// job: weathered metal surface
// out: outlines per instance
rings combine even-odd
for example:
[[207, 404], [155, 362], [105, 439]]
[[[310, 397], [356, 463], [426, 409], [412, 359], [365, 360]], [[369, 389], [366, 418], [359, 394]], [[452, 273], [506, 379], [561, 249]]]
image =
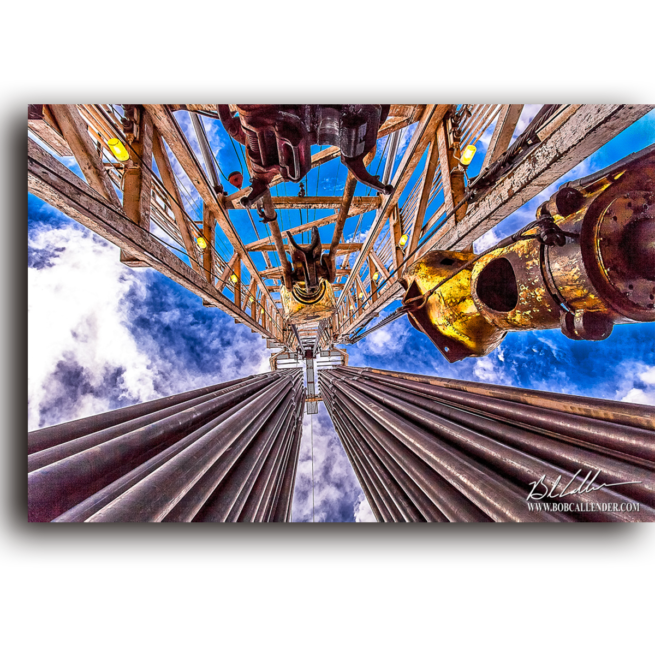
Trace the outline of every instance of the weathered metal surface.
[[[282, 371], [257, 376], [195, 392], [116, 412], [97, 421], [86, 419], [71, 426], [71, 440], [64, 425], [50, 431], [50, 441], [57, 436], [59, 443], [30, 456], [28, 482], [29, 519], [33, 521], [88, 522], [205, 520], [196, 518], [224, 478], [244, 466], [242, 454], [261, 438], [270, 433], [272, 416], [298, 415], [298, 406], [302, 407], [304, 396], [301, 371]], [[283, 442], [283, 455], [268, 466], [274, 483], [266, 488], [266, 514], [260, 519], [268, 521], [283, 492], [283, 509], [276, 520], [288, 520], [290, 498], [294, 489], [287, 470], [296, 466], [291, 453], [297, 453], [297, 421], [285, 427], [276, 423], [275, 432]], [[247, 469], [244, 474], [249, 476], [253, 469]]]
[[249, 165], [252, 175], [250, 193], [241, 197], [241, 204], [245, 207], [250, 207], [264, 194], [277, 173], [284, 181], [299, 182], [307, 175], [312, 166], [311, 145], [339, 145], [342, 162], [356, 179], [368, 186], [386, 194], [392, 193], [393, 187], [382, 184], [366, 170], [363, 158], [375, 148], [379, 129], [389, 114], [390, 105], [242, 105], [236, 105], [238, 116], [226, 105], [217, 105], [218, 113], [225, 128], [230, 135], [245, 146]]
[[[463, 270], [442, 285], [427, 301], [422, 307], [410, 310], [410, 322], [428, 336], [451, 363], [467, 356], [483, 356], [495, 349], [505, 336], [505, 332], [498, 330], [482, 316], [471, 295], [471, 271]], [[409, 268], [403, 278], [402, 283], [407, 290], [403, 301], [406, 306], [412, 306], [412, 299], [419, 297], [453, 274], [455, 270], [474, 258], [473, 253], [465, 253], [442, 251], [432, 251]]]
[[[480, 384], [458, 391], [444, 387], [442, 383], [470, 385], [466, 383], [386, 371], [341, 367], [320, 373], [322, 389], [327, 407], [378, 521], [404, 520], [414, 513], [404, 505], [408, 502], [427, 520], [470, 521], [655, 521], [655, 454], [652, 450], [652, 432], [607, 421], [582, 417], [592, 400], [531, 391], [533, 405], [524, 403], [523, 390]], [[576, 485], [597, 472], [597, 483], [573, 489], [565, 501], [579, 505], [564, 513], [528, 506], [528, 494], [532, 484], [541, 479], [551, 489], [574, 478], [584, 469]], [[561, 396], [557, 409], [535, 408], [534, 399], [543, 395], [550, 407]], [[619, 408], [627, 403], [612, 403], [615, 417], [621, 415]], [[429, 519], [425, 502], [439, 512]], [[506, 401], [491, 397], [500, 395], [506, 389]], [[632, 407], [626, 407], [624, 415], [632, 414]], [[605, 484], [620, 485], [610, 489]], [[385, 483], [390, 476], [394, 484]]]
[[291, 292], [281, 285], [280, 289], [285, 320], [292, 324], [300, 324], [329, 317], [333, 314], [336, 304], [332, 285], [324, 279], [321, 279], [315, 293], [306, 293], [305, 282], [299, 282], [293, 285]]
[[411, 324], [426, 333], [449, 361], [456, 361], [464, 357], [486, 355], [499, 345], [507, 331], [561, 328], [565, 335], [573, 339], [601, 340], [610, 335], [614, 323], [655, 321], [655, 274], [650, 266], [655, 239], [655, 147], [651, 146], [590, 177], [563, 185], [537, 212], [537, 221], [483, 254], [431, 251], [407, 270], [402, 284], [407, 290], [403, 303], [409, 308]]

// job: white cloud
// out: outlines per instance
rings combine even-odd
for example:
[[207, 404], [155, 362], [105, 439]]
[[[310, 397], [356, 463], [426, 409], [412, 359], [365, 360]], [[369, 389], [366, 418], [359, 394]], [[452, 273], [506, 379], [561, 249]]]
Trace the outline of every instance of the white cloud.
[[[401, 319], [395, 321], [384, 327], [374, 332], [358, 343], [357, 356], [391, 354], [399, 353], [405, 349], [407, 341], [410, 335], [410, 327], [407, 321]], [[388, 314], [383, 313], [380, 318], [382, 318]]]
[[[28, 271], [28, 341], [28, 426], [31, 430], [184, 391], [270, 370], [264, 341], [245, 326], [221, 321], [220, 310], [207, 308], [199, 318], [187, 315], [189, 304], [162, 306], [161, 288], [155, 284], [157, 272], [129, 268], [119, 262], [119, 249], [80, 227], [70, 225], [60, 228], [31, 230], [29, 241], [33, 261]], [[177, 296], [165, 297], [176, 303]], [[135, 320], [142, 326], [135, 330]]]
[[[112, 377], [120, 372], [119, 396], [145, 401], [155, 397], [154, 372], [147, 358], [138, 348], [126, 325], [124, 298], [131, 291], [141, 298], [145, 292], [143, 282], [136, 273], [119, 263], [118, 249], [79, 229], [66, 227], [52, 230], [41, 230], [30, 237], [30, 246], [45, 253], [55, 254], [55, 260], [41, 268], [28, 268], [28, 335], [29, 343], [28, 366], [28, 421], [30, 430], [39, 427], [41, 408], [63, 392], [65, 369], [72, 371], [83, 362], [86, 393], [82, 390], [76, 401], [75, 418], [108, 410], [107, 399], [96, 392]], [[59, 413], [63, 421], [74, 417], [65, 416], [67, 410], [65, 402]]]
[[655, 366], [647, 366], [638, 362], [634, 367], [626, 366], [626, 377], [632, 385], [637, 384], [638, 379], [640, 386], [634, 386], [624, 394], [621, 401], [647, 405], [655, 405]]
[[356, 522], [375, 522], [377, 521], [365, 496], [362, 494], [359, 498], [355, 506], [354, 514]]

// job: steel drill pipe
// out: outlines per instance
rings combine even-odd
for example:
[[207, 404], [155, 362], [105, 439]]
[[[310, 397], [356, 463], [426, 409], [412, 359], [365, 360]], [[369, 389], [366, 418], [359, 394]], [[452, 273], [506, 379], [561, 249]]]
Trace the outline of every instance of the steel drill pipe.
[[230, 473], [213, 492], [203, 507], [193, 519], [194, 522], [235, 522], [245, 503], [261, 469], [265, 461], [265, 456], [271, 449], [278, 431], [285, 422], [290, 410], [288, 407], [281, 405], [250, 447], [245, 453], [239, 466], [234, 468]]
[[273, 491], [273, 498], [270, 505], [266, 511], [266, 521], [269, 523], [273, 521], [274, 514], [281, 499], [282, 486], [286, 477], [288, 472], [294, 468], [289, 465], [289, 459], [296, 443], [296, 422], [294, 421], [292, 429], [290, 430], [287, 445], [284, 452], [284, 456], [275, 480], [275, 487]]
[[427, 521], [434, 522], [463, 521], [468, 522], [485, 522], [490, 520], [465, 497], [450, 485], [406, 448], [394, 440], [392, 436], [378, 424], [373, 423], [354, 403], [344, 397], [343, 403], [349, 406], [351, 413], [351, 419], [356, 416], [360, 423], [372, 438], [369, 444], [385, 461], [388, 469], [401, 483], [406, 485], [406, 492]]
[[274, 522], [281, 522], [290, 521], [291, 516], [293, 493], [296, 477], [300, 446], [302, 438], [302, 405], [300, 405], [296, 411], [296, 425], [293, 445], [290, 455], [290, 465], [287, 465], [285, 474], [277, 503], [271, 519]]
[[112, 501], [120, 496], [185, 449], [218, 425], [227, 418], [238, 411], [249, 403], [250, 399], [246, 398], [237, 405], [206, 424], [195, 430], [191, 434], [176, 442], [157, 455], [150, 458], [118, 479], [56, 518], [52, 522], [83, 522]]
[[572, 416], [565, 412], [534, 407], [486, 397], [475, 394], [434, 387], [407, 380], [396, 379], [397, 386], [408, 390], [426, 394], [443, 401], [450, 402], [518, 424], [526, 425], [544, 430], [561, 438], [569, 437], [590, 448], [600, 447], [607, 451], [622, 453], [650, 462], [655, 461], [655, 440], [652, 431], [625, 425], [618, 425], [597, 419], [580, 416]]
[[[271, 377], [242, 387], [234, 391], [225, 390], [217, 392], [218, 397], [194, 406], [155, 422], [109, 440], [104, 439], [100, 444], [95, 443], [94, 435], [77, 439], [92, 441], [87, 449], [53, 462], [28, 474], [28, 500], [30, 507], [30, 521], [49, 521], [120, 477], [119, 471], [121, 466], [128, 466], [131, 460], [136, 467], [136, 458], [146, 455], [151, 449], [162, 450], [172, 442], [181, 439], [204, 421], [209, 421], [222, 410], [228, 409], [246, 397], [263, 388]], [[32, 456], [37, 458], [50, 451], [43, 451]], [[66, 451], [71, 444], [65, 444], [60, 448]], [[158, 453], [152, 452], [151, 457]]]
[[266, 508], [267, 503], [265, 494], [270, 493], [269, 483], [276, 464], [279, 452], [283, 445], [284, 435], [293, 430], [295, 423], [295, 414], [290, 407], [285, 415], [281, 424], [277, 427], [266, 453], [258, 463], [241, 493], [228, 517], [228, 521], [241, 522], [253, 522], [257, 520], [257, 512]]
[[361, 420], [369, 425], [370, 431], [379, 442], [413, 479], [440, 512], [451, 522], [489, 522], [491, 519], [466, 497], [405, 446], [381, 425], [373, 421], [369, 414], [365, 413], [348, 398], [344, 397], [343, 401], [351, 405]]
[[179, 394], [127, 407], [69, 422], [30, 432], [28, 436], [28, 454], [32, 454], [117, 425], [126, 423], [131, 420], [147, 415], [151, 415], [155, 412], [211, 393], [250, 380], [252, 375], [238, 380], [226, 382]]
[[285, 400], [291, 389], [287, 388], [280, 393], [278, 398], [268, 399], [272, 401], [260, 407], [259, 414], [246, 430], [230, 447], [225, 456], [218, 459], [162, 520], [166, 522], [190, 522], [224, 478], [235, 465], [239, 458], [248, 447], [270, 417]]
[[350, 422], [347, 415], [341, 410], [344, 426], [344, 430], [347, 434], [351, 448], [360, 465], [368, 474], [372, 484], [394, 522], [406, 522], [410, 520], [407, 510], [408, 506], [408, 499], [381, 464], [379, 460], [372, 453], [366, 442], [357, 431], [357, 426]]
[[249, 446], [238, 463], [215, 489], [197, 515], [193, 517], [193, 522], [235, 522], [251, 492], [252, 488], [280, 430], [284, 429], [287, 418], [292, 411], [292, 407], [299, 402], [303, 394], [300, 379], [296, 377], [292, 399], [286, 403], [279, 404], [275, 412], [268, 420], [256, 438]]
[[395, 522], [409, 522], [416, 519], [415, 515], [409, 511], [410, 504], [405, 494], [390, 476], [388, 472], [381, 464], [378, 458], [374, 456], [365, 439], [356, 439], [355, 426], [347, 425], [346, 429], [350, 432], [351, 444], [359, 459], [361, 466], [369, 472], [371, 480]]
[[[264, 520], [272, 498], [272, 492], [277, 472], [281, 467], [282, 456], [288, 437], [293, 431], [295, 424], [295, 415], [293, 407], [289, 407], [281, 424], [277, 428], [273, 438], [271, 446], [266, 455], [253, 470], [253, 474], [256, 478], [252, 484], [245, 485], [250, 489], [243, 505], [240, 500], [237, 504], [241, 509], [240, 513], [234, 507], [227, 520], [241, 522], [258, 522]], [[298, 388], [295, 403], [300, 402], [302, 395]]]
[[[426, 513], [431, 522], [439, 512], [436, 508], [426, 509], [430, 504], [417, 487], [377, 443], [368, 432], [366, 426], [358, 421], [356, 416], [349, 412], [347, 407], [341, 406], [342, 412], [354, 428], [354, 433], [366, 437], [359, 441], [369, 466], [374, 467], [386, 493], [395, 504], [405, 522], [422, 522], [426, 520]], [[421, 509], [425, 509], [425, 514]]]
[[[426, 428], [433, 434], [498, 471], [512, 480], [524, 484], [528, 490], [530, 483], [542, 478], [548, 487], [556, 486], [561, 480], [568, 478], [569, 472], [494, 440], [480, 433], [459, 425], [422, 408], [416, 397], [405, 400], [390, 396], [381, 395], [360, 382], [347, 380], [348, 385], [374, 398], [379, 398], [380, 403], [413, 422]], [[627, 522], [636, 520], [647, 521], [655, 521], [655, 510], [642, 504], [640, 511], [637, 515], [612, 511], [596, 511], [584, 514], [582, 520]], [[631, 499], [610, 489], [601, 489], [584, 493], [584, 498], [576, 497], [576, 502], [616, 505], [631, 503]]]
[[405, 472], [377, 442], [367, 430], [365, 425], [359, 422], [353, 414], [349, 414], [349, 418], [361, 434], [367, 433], [367, 444], [376, 456], [391, 478], [395, 480], [406, 496], [409, 505], [406, 520], [410, 522], [442, 522], [447, 521], [446, 517], [435, 507]]
[[392, 382], [396, 380], [405, 380], [419, 382], [426, 385], [460, 391], [482, 396], [515, 402], [516, 403], [560, 411], [573, 415], [599, 419], [613, 423], [655, 430], [655, 408], [650, 406], [549, 392], [518, 388], [485, 383], [481, 383], [398, 372], [372, 368], [362, 368], [348, 367], [362, 375], [374, 374]]
[[600, 470], [603, 481], [620, 483], [630, 480], [641, 480], [640, 484], [629, 486], [621, 494], [655, 508], [655, 481], [652, 472], [625, 462], [544, 436], [539, 434], [482, 416], [404, 390], [399, 390], [386, 382], [381, 384], [370, 381], [369, 385], [379, 399], [387, 395], [402, 399], [463, 426], [472, 428], [509, 445], [523, 452], [561, 467], [570, 474], [574, 474], [581, 469], [586, 470]]
[[335, 412], [334, 423], [339, 426], [338, 432], [345, 451], [356, 473], [369, 504], [378, 522], [395, 522], [386, 502], [380, 495], [372, 480], [372, 473], [362, 468], [361, 463], [354, 452], [350, 438], [346, 430], [345, 424]]
[[88, 522], [160, 522], [171, 510], [240, 436], [260, 417], [263, 408], [264, 413], [274, 408], [274, 400], [291, 382], [281, 379], [278, 384], [274, 384], [259, 397], [254, 399], [187, 448], [176, 458], [167, 462], [146, 478], [88, 519]]
[[330, 393], [328, 389], [324, 388], [324, 396], [325, 402], [340, 440], [357, 478], [375, 517], [378, 522], [392, 522], [392, 517], [382, 499], [373, 485], [369, 476], [369, 472], [361, 468], [359, 460], [355, 456], [351, 445], [350, 438], [339, 410], [332, 405], [330, 398]]
[[569, 517], [543, 511], [530, 512], [520, 489], [491, 470], [436, 439], [423, 429], [419, 428], [372, 399], [347, 387], [342, 381], [336, 380], [334, 386], [343, 393], [348, 393], [353, 400], [427, 463], [492, 519], [496, 521], [546, 522], [569, 521]]
[[[142, 411], [135, 408], [121, 414], [128, 426], [117, 423], [103, 430], [115, 430], [118, 435], [106, 441], [93, 433], [76, 439], [92, 438], [89, 447], [34, 471], [28, 475], [29, 520], [66, 522], [75, 521], [101, 522], [114, 521], [160, 521], [173, 511], [207, 474], [223, 475], [241, 460], [233, 455], [235, 449], [247, 449], [248, 443], [257, 439], [271, 416], [281, 406], [289, 413], [299, 403], [298, 390], [302, 391], [302, 374], [298, 371], [284, 371], [213, 386], [210, 395], [199, 389], [195, 398], [164, 399], [148, 415], [153, 422], [130, 431], [135, 417]], [[269, 505], [277, 504], [282, 485], [279, 481], [270, 491]], [[65, 426], [60, 426], [64, 453], [71, 444], [65, 440]], [[286, 470], [274, 472], [276, 482], [286, 478]], [[281, 464], [286, 467], [294, 467], [287, 451], [287, 456]], [[295, 439], [297, 432], [289, 432], [286, 441]], [[167, 415], [171, 407], [177, 407], [179, 413]], [[197, 504], [204, 499], [189, 497]], [[245, 433], [247, 444], [239, 441]], [[79, 434], [79, 423], [72, 428]], [[89, 422], [91, 429], [99, 423]]]
[[[160, 424], [164, 425], [163, 421], [169, 417], [180, 416], [184, 410], [192, 410], [205, 404], [205, 411], [213, 411], [213, 407], [222, 408], [224, 403], [229, 403], [236, 397], [240, 398], [247, 395], [238, 391], [245, 387], [257, 391], [265, 386], [265, 381], [262, 379], [236, 384], [164, 409], [113, 426], [100, 431], [88, 434], [28, 456], [28, 472], [34, 471], [82, 452], [112, 441], [117, 438], [144, 428]], [[206, 404], [218, 399], [222, 399], [210, 405]]]

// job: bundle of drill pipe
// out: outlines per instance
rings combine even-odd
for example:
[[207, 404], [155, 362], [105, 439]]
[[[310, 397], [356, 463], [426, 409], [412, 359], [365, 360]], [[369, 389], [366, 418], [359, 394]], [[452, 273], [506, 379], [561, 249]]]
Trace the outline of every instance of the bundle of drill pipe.
[[[337, 432], [378, 522], [576, 522], [580, 521], [625, 522], [655, 521], [655, 412], [654, 407], [478, 383], [355, 367], [340, 367], [319, 372], [322, 395]], [[548, 491], [548, 507], [527, 498], [534, 488], [537, 498]]]
[[28, 512], [30, 522], [289, 522], [302, 428], [302, 413], [305, 395], [301, 370], [292, 370], [256, 375], [148, 402], [32, 432], [28, 436]]

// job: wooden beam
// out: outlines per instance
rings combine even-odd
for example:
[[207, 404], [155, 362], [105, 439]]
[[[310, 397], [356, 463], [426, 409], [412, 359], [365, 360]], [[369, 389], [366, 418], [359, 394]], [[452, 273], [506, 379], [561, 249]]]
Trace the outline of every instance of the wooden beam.
[[[282, 232], [283, 236], [288, 232], [295, 236], [295, 235], [310, 231], [315, 227], [319, 228], [333, 223], [336, 221], [338, 214], [332, 214], [332, 215], [302, 224], [289, 229], [286, 229]], [[256, 250], [258, 246], [274, 243], [271, 236], [249, 243], [246, 247], [249, 251]], [[349, 217], [366, 213], [367, 209], [361, 207], [351, 208], [349, 213]]]
[[28, 129], [45, 143], [55, 152], [60, 156], [65, 157], [73, 156], [73, 153], [66, 142], [56, 121], [52, 113], [47, 105], [28, 105]]
[[[232, 223], [226, 210], [218, 200], [210, 183], [179, 125], [168, 108], [164, 105], [144, 105], [151, 115], [155, 125], [198, 192], [203, 201], [214, 213], [217, 222], [234, 249], [241, 257], [243, 264], [249, 272], [257, 281], [264, 294], [268, 294], [265, 284]], [[277, 318], [281, 321], [281, 315], [277, 311]]]
[[214, 247], [215, 241], [215, 215], [208, 205], [203, 205], [203, 236], [208, 245], [203, 251], [203, 265], [205, 277], [210, 284], [213, 284]]
[[[363, 244], [354, 242], [355, 243], [341, 243], [337, 244], [336, 249], [337, 252], [347, 252], [349, 253], [361, 250]], [[253, 252], [272, 251], [276, 251], [276, 247], [274, 244], [266, 243], [251, 249]], [[321, 244], [322, 250], [330, 250], [330, 244]], [[284, 244], [286, 251], [290, 252], [290, 244]]]
[[502, 105], [491, 140], [488, 146], [484, 161], [481, 170], [483, 170], [488, 167], [493, 163], [507, 150], [524, 106], [519, 104], [513, 105], [509, 104], [507, 105]]
[[117, 206], [120, 206], [119, 198], [102, 164], [102, 160], [88, 133], [88, 127], [75, 105], [57, 104], [49, 107], [62, 132], [65, 139], [89, 185], [105, 198]]
[[[433, 140], [437, 126], [443, 119], [446, 112], [450, 109], [450, 105], [427, 105], [400, 163], [392, 181], [394, 188], [393, 193], [385, 197], [376, 220], [354, 265], [345, 287], [345, 292], [353, 284], [354, 280], [377, 240], [380, 232], [392, 209], [398, 202], [405, 188], [429, 143]], [[340, 297], [338, 303], [342, 302]]]
[[444, 200], [444, 205], [446, 212], [450, 212], [454, 209], [453, 193], [451, 185], [450, 173], [451, 169], [451, 163], [448, 152], [448, 140], [445, 123], [443, 120], [437, 127], [436, 135], [438, 154], [439, 165], [441, 172]]
[[214, 304], [231, 316], [267, 337], [274, 338], [273, 334], [263, 329], [238, 307], [184, 262], [172, 253], [160, 242], [151, 235], [138, 228], [127, 216], [120, 207], [108, 205], [105, 198], [59, 162], [33, 141], [28, 139], [28, 191], [64, 213], [133, 256], [144, 260], [153, 268], [197, 295], [204, 301]]
[[[267, 278], [276, 279], [282, 279], [282, 271], [281, 267], [273, 267], [275, 268], [266, 269], [261, 272], [262, 276]], [[336, 274], [337, 277], [348, 275], [351, 269], [337, 269]], [[272, 288], [270, 285], [268, 288]]]
[[[125, 164], [123, 176], [123, 210], [133, 222], [149, 232], [151, 225], [152, 179], [153, 139], [153, 126], [151, 118], [145, 111], [141, 110], [139, 122], [139, 138], [131, 143], [131, 157]], [[127, 252], [121, 250], [120, 261], [130, 267], [143, 267], [148, 265], [141, 260], [132, 258]]]
[[387, 305], [403, 296], [405, 291], [398, 282], [394, 282], [389, 285], [385, 285], [384, 289], [379, 291], [378, 299], [370, 304], [366, 310], [349, 324], [347, 321], [342, 324], [339, 329], [333, 336], [334, 342], [337, 343], [341, 342], [346, 336], [365, 324], [373, 314], [381, 312]]
[[[439, 161], [439, 149], [435, 138], [428, 147], [424, 173], [419, 191], [419, 199], [409, 244], [406, 252], [411, 253], [417, 248], [421, 234], [421, 229], [423, 224], [433, 182]], [[403, 272], [411, 264], [414, 259], [413, 257], [404, 265]]]
[[462, 249], [471, 245], [476, 239], [485, 234], [501, 221], [523, 205], [652, 109], [655, 105], [644, 105], [591, 104], [580, 106], [554, 131], [508, 174], [497, 182], [493, 189], [470, 206], [466, 217], [457, 224], [452, 216], [421, 248], [417, 258], [432, 248], [445, 249]]
[[240, 258], [239, 253], [234, 253], [225, 267], [218, 280], [216, 287], [219, 292], [222, 292], [228, 281], [229, 280], [233, 270], [234, 270], [239, 266]]
[[186, 251], [192, 266], [198, 273], [203, 269], [199, 262], [195, 242], [191, 234], [188, 218], [184, 210], [181, 195], [167, 154], [160, 133], [154, 128], [153, 141], [153, 154], [162, 183], [170, 198], [170, 205], [183, 241]]
[[[391, 247], [393, 275], [391, 279], [398, 280], [401, 272], [400, 270], [403, 257], [403, 251], [399, 244], [402, 233], [400, 215], [397, 204], [392, 210], [389, 219], [389, 238]], [[359, 277], [355, 279], [358, 281]]]

